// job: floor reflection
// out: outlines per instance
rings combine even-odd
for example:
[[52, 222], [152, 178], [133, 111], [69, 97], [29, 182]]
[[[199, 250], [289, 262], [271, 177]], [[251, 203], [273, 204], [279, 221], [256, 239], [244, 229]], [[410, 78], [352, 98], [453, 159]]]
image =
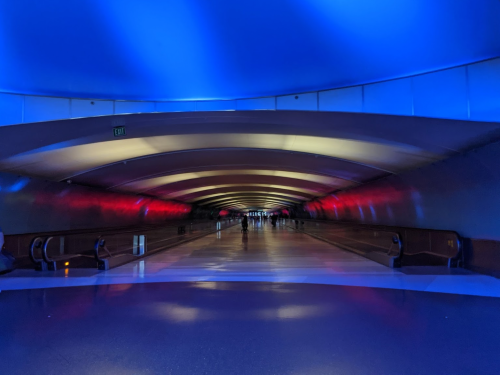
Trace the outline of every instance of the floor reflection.
[[0, 277], [0, 290], [63, 287], [83, 285], [195, 281], [261, 281], [362, 286], [489, 296], [500, 296], [500, 280], [488, 276], [476, 274], [458, 269], [448, 269], [444, 272], [428, 269], [423, 273], [402, 269], [392, 269], [308, 236], [297, 232], [279, 221], [277, 227], [273, 227], [270, 222], [250, 220], [248, 233], [242, 233], [240, 224], [148, 257], [105, 272], [88, 269], [67, 269], [54, 272], [38, 272], [31, 270], [18, 270]]
[[[136, 374], [195, 374], [199, 373], [222, 374], [310, 374], [402, 374], [423, 374], [494, 373], [493, 369], [500, 367], [496, 338], [500, 335], [500, 299], [398, 290], [308, 284], [219, 282], [125, 284], [12, 291], [0, 292], [0, 321], [0, 361], [4, 374], [114, 374], [126, 369]], [[39, 365], [49, 359], [50, 366]]]

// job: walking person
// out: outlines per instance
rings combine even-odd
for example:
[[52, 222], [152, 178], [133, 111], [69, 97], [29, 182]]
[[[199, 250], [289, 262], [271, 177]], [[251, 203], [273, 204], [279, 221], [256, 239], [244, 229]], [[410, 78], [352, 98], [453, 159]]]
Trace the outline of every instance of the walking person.
[[276, 225], [278, 217], [276, 214], [273, 214], [271, 217], [271, 222], [273, 227], [276, 227]]
[[248, 228], [248, 219], [247, 215], [244, 215], [242, 222], [242, 230], [243, 232], [247, 232]]

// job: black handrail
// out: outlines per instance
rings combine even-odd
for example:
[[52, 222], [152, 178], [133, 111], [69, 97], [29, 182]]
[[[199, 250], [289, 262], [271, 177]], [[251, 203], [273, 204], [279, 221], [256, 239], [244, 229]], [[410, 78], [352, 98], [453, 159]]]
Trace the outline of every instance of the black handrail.
[[[72, 267], [94, 267], [96, 262], [99, 269], [108, 269], [109, 263], [113, 266], [121, 262], [127, 257], [131, 259], [146, 255], [129, 251], [135, 248], [136, 244], [128, 246], [128, 234], [143, 236], [150, 233], [156, 239], [150, 243], [154, 246], [152, 251], [156, 251], [177, 243], [187, 241], [214, 229], [215, 222], [202, 221], [198, 222], [191, 222], [186, 220], [184, 225], [177, 227], [176, 236], [172, 230], [175, 225], [161, 226], [151, 226], [147, 228], [141, 227], [135, 230], [129, 228], [124, 231], [120, 230], [114, 233], [103, 233], [98, 230], [93, 237], [91, 233], [76, 233], [68, 232], [40, 234], [31, 240], [29, 257], [37, 269], [45, 270], [54, 269], [69, 265], [68, 259], [72, 259]], [[52, 240], [57, 237], [61, 237], [61, 251], [63, 244], [71, 251], [58, 254], [51, 251], [55, 244]], [[114, 250], [113, 255], [106, 245], [106, 237], [110, 240]], [[217, 231], [222, 229], [221, 223], [217, 222]], [[41, 256], [36, 252], [37, 248], [41, 250]], [[226, 225], [233, 220], [225, 220]], [[189, 236], [186, 232], [189, 227]], [[67, 242], [65, 237], [68, 236]]]
[[51, 236], [46, 238], [43, 244], [42, 256], [44, 260], [47, 263], [51, 263], [55, 261], [49, 257], [47, 252], [49, 243], [54, 237]]
[[397, 245], [398, 254], [401, 254], [402, 246], [401, 238], [400, 237], [399, 233], [396, 233], [392, 238], [392, 243], [387, 252], [387, 255], [390, 255], [392, 250], [392, 246], [395, 245]]
[[[316, 234], [315, 230], [304, 225], [304, 221], [295, 219], [295, 230], [299, 231], [328, 242], [345, 249], [353, 252], [390, 267], [400, 267], [400, 260], [402, 255], [403, 245], [400, 234], [387, 228], [371, 228], [359, 226], [355, 227], [356, 231], [351, 233], [353, 227], [347, 226], [336, 228], [339, 230], [329, 231], [327, 236], [320, 233]], [[308, 222], [319, 222], [312, 220], [305, 220]], [[331, 224], [329, 223], [321, 222], [321, 224]], [[317, 225], [312, 228], [316, 228]]]
[[38, 249], [42, 247], [43, 241], [43, 237], [35, 237], [31, 242], [29, 256], [32, 262], [36, 264], [41, 264], [43, 261], [43, 259], [36, 258], [34, 253], [35, 249]]
[[110, 252], [107, 248], [106, 245], [106, 240], [102, 237], [104, 236], [100, 236], [96, 239], [94, 247], [94, 256], [97, 262], [102, 262], [103, 259], [99, 256], [99, 249], [103, 249], [108, 255], [110, 257], [112, 256]]

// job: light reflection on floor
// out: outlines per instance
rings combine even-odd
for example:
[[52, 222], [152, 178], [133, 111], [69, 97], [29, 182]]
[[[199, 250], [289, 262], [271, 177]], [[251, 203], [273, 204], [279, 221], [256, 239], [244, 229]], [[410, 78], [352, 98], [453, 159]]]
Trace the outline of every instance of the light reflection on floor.
[[202, 281], [208, 282], [223, 281], [257, 281], [362, 286], [435, 292], [491, 296], [500, 297], [500, 280], [463, 270], [456, 270], [449, 274], [441, 269], [429, 267], [423, 268], [421, 274], [413, 269], [409, 272], [389, 268], [352, 253], [340, 249], [280, 225], [274, 229], [269, 222], [250, 220], [249, 230], [248, 234], [242, 234], [239, 227], [233, 227], [171, 249], [144, 259], [104, 272], [81, 269], [71, 269], [48, 273], [44, 273], [27, 270], [19, 270], [0, 277], [0, 286], [1, 290], [44, 288], [70, 286], [157, 282]]
[[431, 293], [391, 289], [293, 283], [211, 282], [141, 283], [7, 291], [0, 293], [0, 327], [0, 361], [3, 374], [190, 374], [347, 374], [497, 374], [500, 363], [497, 344], [500, 333], [500, 299], [474, 296]]

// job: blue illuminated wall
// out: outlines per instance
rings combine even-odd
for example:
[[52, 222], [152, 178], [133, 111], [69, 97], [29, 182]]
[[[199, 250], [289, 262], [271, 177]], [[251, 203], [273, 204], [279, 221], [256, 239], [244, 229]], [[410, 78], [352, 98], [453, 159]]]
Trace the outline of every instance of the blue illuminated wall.
[[0, 92], [28, 95], [134, 101], [181, 101], [230, 100], [291, 94], [354, 86], [420, 74], [494, 58], [500, 56], [500, 2], [496, 0], [274, 0], [147, 0], [75, 0], [0, 0]]
[[500, 58], [421, 75], [364, 85], [314, 92], [258, 98], [231, 100], [151, 102], [42, 97], [24, 95], [0, 94], [0, 126], [28, 122], [35, 122], [70, 118], [132, 113], [209, 111], [266, 110], [294, 110], [356, 112], [469, 120], [500, 122]]
[[469, 94], [470, 102], [470, 117], [482, 121], [500, 121], [500, 59], [496, 59], [479, 64], [471, 65], [468, 69]]

